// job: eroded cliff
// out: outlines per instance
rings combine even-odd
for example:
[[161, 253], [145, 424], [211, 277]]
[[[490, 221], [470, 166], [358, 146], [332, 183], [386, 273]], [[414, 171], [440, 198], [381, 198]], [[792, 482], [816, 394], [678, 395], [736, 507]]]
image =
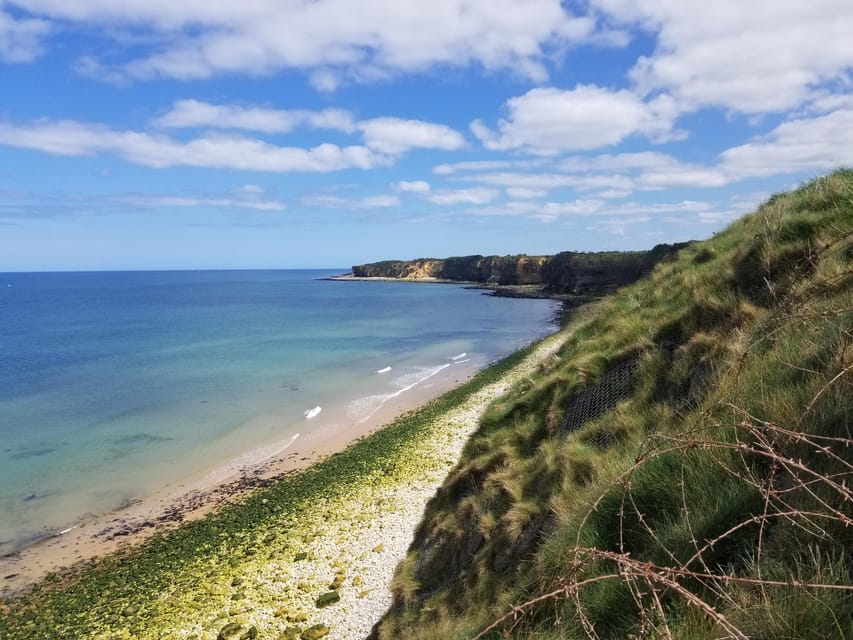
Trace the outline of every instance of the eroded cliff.
[[602, 252], [584, 253], [567, 251], [551, 256], [530, 256], [526, 255], [492, 256], [473, 255], [441, 259], [425, 258], [407, 261], [391, 260], [352, 266], [352, 273], [355, 278], [386, 278], [412, 280], [442, 280], [477, 283], [496, 286], [538, 285], [541, 291], [553, 294], [578, 294], [603, 293], [637, 280], [650, 272], [659, 261], [673, 257], [686, 243], [656, 245], [651, 251], [625, 252]]

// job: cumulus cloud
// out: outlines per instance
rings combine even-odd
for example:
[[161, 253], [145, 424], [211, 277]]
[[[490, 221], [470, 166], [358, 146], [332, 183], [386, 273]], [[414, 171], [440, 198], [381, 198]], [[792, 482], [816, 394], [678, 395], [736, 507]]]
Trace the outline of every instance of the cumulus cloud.
[[331, 144], [323, 144], [309, 148], [277, 146], [260, 140], [236, 136], [212, 135], [197, 138], [184, 142], [167, 136], [134, 131], [115, 130], [101, 125], [74, 121], [56, 121], [45, 120], [26, 124], [15, 124], [0, 122], [0, 144], [36, 150], [57, 155], [80, 156], [110, 153], [134, 163], [156, 168], [183, 166], [274, 172], [325, 172], [352, 168], [369, 169], [384, 161], [368, 148], [361, 146], [342, 147]]
[[853, 164], [853, 108], [845, 108], [817, 117], [792, 120], [780, 124], [769, 134], [742, 145], [730, 148], [721, 154], [721, 166], [729, 175], [743, 178], [753, 176], [768, 176], [780, 174], [802, 172], [819, 172]]
[[421, 148], [447, 150], [457, 150], [465, 146], [465, 139], [460, 133], [444, 125], [421, 121], [389, 117], [382, 117], [358, 122], [358, 128], [362, 133], [366, 146], [379, 152], [391, 155], [397, 155], [405, 152], [413, 148]]
[[537, 88], [506, 102], [507, 117], [498, 123], [497, 131], [493, 131], [479, 120], [472, 122], [471, 130], [487, 149], [498, 151], [520, 149], [534, 154], [551, 155], [570, 150], [588, 150], [617, 144], [629, 136], [639, 134], [658, 141], [668, 140], [682, 135], [673, 131], [673, 122], [678, 114], [671, 99], [665, 94], [647, 102], [628, 90], [610, 90], [591, 85], [580, 85], [571, 90], [551, 88]]
[[692, 109], [710, 105], [750, 113], [778, 111], [794, 108], [803, 103], [820, 83], [842, 78], [853, 66], [850, 44], [850, 26], [853, 22], [853, 4], [846, 0], [814, 0], [806, 3], [796, 0], [720, 0], [704, 3], [664, 0], [640, 3], [629, 0], [592, 0], [592, 5], [621, 26], [631, 26], [657, 34], [657, 46], [652, 55], [640, 58], [630, 74], [641, 92], [666, 91], [675, 97], [681, 108]]
[[510, 70], [540, 81], [546, 77], [544, 61], [569, 45], [591, 38], [595, 32], [595, 19], [573, 15], [557, 0], [526, 0], [522, 12], [515, 0], [437, 0], [429, 3], [380, 0], [361, 4], [355, 12], [349, 0], [255, 0], [246, 3], [233, 0], [171, 2], [159, 0], [12, 0], [16, 6], [41, 17], [90, 25], [128, 27], [147, 30], [161, 37], [162, 44], [124, 66], [124, 73], [137, 77], [202, 78], [225, 72], [266, 73], [282, 69], [308, 70], [316, 87], [327, 90], [336, 87], [342, 76], [363, 80], [396, 73], [422, 71], [438, 65], [467, 66], [475, 64], [490, 70]]
[[465, 146], [465, 139], [460, 133], [445, 125], [417, 120], [388, 117], [375, 118], [356, 122], [350, 112], [341, 109], [309, 110], [286, 110], [262, 107], [231, 105], [220, 105], [189, 99], [176, 101], [168, 112], [153, 121], [153, 125], [164, 128], [190, 128], [235, 129], [272, 134], [288, 133], [300, 127], [335, 130], [347, 133], [360, 132], [367, 146], [383, 154], [398, 155], [415, 148], [447, 150], [456, 150]]
[[268, 133], [286, 133], [300, 127], [337, 130], [350, 133], [355, 129], [352, 115], [347, 111], [339, 109], [327, 109], [319, 111], [301, 110], [287, 110], [259, 107], [246, 107], [234, 105], [218, 105], [192, 99], [177, 100], [168, 112], [152, 121], [155, 126], [167, 128], [212, 128], [235, 129]]
[[42, 40], [51, 30], [49, 22], [45, 20], [32, 18], [16, 19], [2, 9], [2, 2], [0, 2], [0, 61], [16, 63], [29, 62], [38, 57], [43, 51]]

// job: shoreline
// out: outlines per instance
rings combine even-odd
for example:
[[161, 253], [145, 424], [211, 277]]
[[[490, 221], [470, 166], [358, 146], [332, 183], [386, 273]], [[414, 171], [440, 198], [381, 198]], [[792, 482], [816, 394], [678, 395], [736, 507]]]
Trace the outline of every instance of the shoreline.
[[416, 409], [469, 380], [478, 372], [476, 368], [463, 366], [430, 379], [427, 384], [417, 386], [389, 400], [363, 421], [349, 421], [344, 425], [323, 425], [222, 461], [152, 493], [132, 500], [106, 512], [81, 518], [66, 529], [33, 541], [20, 549], [0, 556], [0, 601], [24, 594], [50, 574], [73, 574], [86, 563], [141, 543], [154, 535], [174, 529], [183, 523], [203, 518], [214, 510], [243, 500], [253, 492], [271, 485], [286, 477], [306, 470], [329, 456], [342, 451], [359, 440], [390, 424], [401, 415]]
[[604, 292], [590, 293], [574, 293], [558, 292], [547, 290], [545, 284], [498, 284], [486, 282], [463, 280], [456, 280], [428, 277], [399, 278], [379, 276], [355, 276], [350, 273], [320, 278], [320, 280], [346, 282], [382, 282], [428, 284], [443, 284], [458, 285], [464, 288], [483, 291], [483, 295], [498, 297], [529, 299], [542, 299], [553, 300], [562, 304], [563, 309], [557, 316], [567, 314], [570, 310], [603, 297]]
[[[297, 474], [279, 480], [270, 487], [249, 492], [243, 502], [217, 508], [210, 516], [116, 553], [64, 580], [49, 581], [36, 591], [16, 600], [0, 601], [0, 629], [13, 639], [37, 629], [62, 630], [74, 638], [171, 638], [214, 637], [228, 625], [274, 637], [288, 628], [324, 624], [331, 629], [327, 640], [363, 639], [391, 604], [390, 580], [406, 553], [425, 506], [454, 465], [487, 406], [528, 375], [563, 344], [559, 330], [478, 373], [472, 380], [446, 393]], [[317, 598], [332, 589], [340, 600], [325, 608]]]

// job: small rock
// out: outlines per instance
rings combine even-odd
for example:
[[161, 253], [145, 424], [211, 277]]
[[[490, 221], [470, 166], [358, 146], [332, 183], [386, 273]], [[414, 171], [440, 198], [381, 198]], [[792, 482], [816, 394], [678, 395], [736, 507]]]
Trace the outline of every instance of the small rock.
[[304, 622], [308, 620], [308, 614], [304, 612], [298, 612], [294, 614], [287, 614], [286, 619], [290, 622]]
[[300, 636], [302, 631], [301, 628], [294, 626], [290, 626], [285, 629], [283, 633], [279, 635], [278, 640], [300, 640]]
[[340, 594], [336, 591], [330, 591], [321, 595], [317, 598], [316, 605], [318, 608], [322, 608], [338, 602], [340, 601]]
[[241, 636], [241, 640], [257, 640], [258, 636], [258, 630], [256, 626], [252, 626]]
[[242, 626], [238, 623], [232, 622], [227, 624], [220, 630], [216, 640], [230, 640], [236, 636], [242, 629]]
[[377, 545], [371, 550], [375, 553], [379, 553], [383, 551], [384, 549], [384, 545], [385, 544], [381, 543]]
[[319, 640], [329, 634], [330, 628], [323, 624], [316, 624], [304, 631], [300, 636], [301, 640]]

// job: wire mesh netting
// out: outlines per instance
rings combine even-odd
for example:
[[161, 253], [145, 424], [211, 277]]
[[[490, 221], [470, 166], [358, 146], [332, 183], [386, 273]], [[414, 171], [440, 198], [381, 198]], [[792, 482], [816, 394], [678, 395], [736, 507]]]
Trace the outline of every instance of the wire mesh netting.
[[560, 428], [560, 432], [564, 434], [578, 429], [586, 423], [599, 417], [616, 406], [618, 402], [628, 398], [634, 390], [639, 366], [639, 361], [635, 358], [626, 361], [612, 368], [605, 373], [594, 383], [573, 393], [569, 401], [567, 411]]

